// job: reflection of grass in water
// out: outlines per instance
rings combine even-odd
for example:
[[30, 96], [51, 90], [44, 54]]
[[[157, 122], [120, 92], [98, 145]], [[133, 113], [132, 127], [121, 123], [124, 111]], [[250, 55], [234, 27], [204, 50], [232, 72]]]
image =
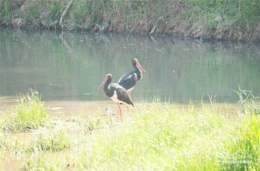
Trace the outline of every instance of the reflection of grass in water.
[[[260, 122], [256, 116], [249, 115], [241, 119], [234, 114], [228, 106], [224, 109], [217, 104], [201, 104], [198, 108], [191, 103], [187, 106], [174, 105], [157, 101], [152, 103], [142, 103], [142, 107], [138, 107], [138, 111], [135, 116], [125, 115], [123, 122], [118, 125], [113, 119], [106, 119], [102, 117], [85, 118], [78, 116], [69, 117], [63, 120], [50, 118], [39, 127], [33, 132], [22, 133], [14, 128], [15, 134], [3, 131], [0, 132], [0, 149], [1, 168], [8, 168], [7, 159], [13, 160], [15, 168], [20, 167], [29, 170], [40, 168], [44, 170], [62, 170], [66, 169], [79, 170], [147, 170], [147, 168], [154, 170], [231, 170], [256, 169], [259, 160], [260, 130]], [[1, 125], [7, 125], [11, 121], [2, 116], [1, 121]], [[230, 117], [229, 113], [235, 115]], [[4, 158], [2, 156], [9, 156]]]

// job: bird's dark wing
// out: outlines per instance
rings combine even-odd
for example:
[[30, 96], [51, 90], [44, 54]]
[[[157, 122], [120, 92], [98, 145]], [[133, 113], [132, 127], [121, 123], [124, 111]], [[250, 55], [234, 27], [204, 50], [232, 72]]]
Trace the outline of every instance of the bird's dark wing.
[[133, 102], [130, 96], [124, 88], [120, 86], [119, 85], [116, 89], [117, 97], [118, 95], [118, 100], [122, 101], [128, 104], [129, 105], [130, 105], [134, 106]]
[[127, 90], [133, 88], [135, 85], [137, 80], [137, 76], [135, 72], [133, 71], [131, 72], [130, 72], [124, 75], [119, 79], [118, 84], [125, 88]]

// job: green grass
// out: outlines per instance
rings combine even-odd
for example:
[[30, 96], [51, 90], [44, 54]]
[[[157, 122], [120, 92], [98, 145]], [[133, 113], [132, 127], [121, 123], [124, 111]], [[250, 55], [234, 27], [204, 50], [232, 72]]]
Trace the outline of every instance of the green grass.
[[[0, 168], [8, 168], [30, 170], [126, 170], [200, 170], [211, 171], [234, 170], [238, 171], [245, 170], [258, 170], [260, 159], [260, 121], [258, 116], [252, 113], [240, 113], [240, 105], [220, 104], [213, 103], [209, 104], [203, 103], [196, 105], [191, 103], [188, 105], [177, 105], [159, 102], [147, 103], [143, 103], [139, 106], [138, 104], [134, 113], [124, 113], [123, 122], [115, 122], [114, 118], [108, 116], [87, 118], [80, 116], [69, 117], [64, 119], [51, 117], [43, 122], [38, 122], [42, 126], [38, 127], [32, 126], [34, 132], [22, 132], [27, 129], [20, 126], [16, 129], [2, 129], [0, 132]], [[32, 104], [39, 103], [37, 108], [41, 109], [43, 105], [38, 96], [36, 92], [19, 96], [20, 102], [17, 106], [21, 106], [21, 99], [28, 99], [22, 102], [28, 101]], [[1, 125], [9, 125], [17, 121], [17, 116], [7, 119], [3, 115], [0, 117]], [[23, 110], [27, 111], [27, 108], [16, 107], [14, 110], [19, 111]], [[28, 127], [27, 119], [22, 119], [17, 123], [26, 122], [26, 128]], [[101, 111], [97, 109], [94, 113], [100, 114]]]
[[226, 146], [228, 152], [226, 157], [223, 161], [225, 164], [225, 162], [230, 164], [226, 167], [230, 170], [255, 170], [259, 169], [260, 160], [259, 155], [260, 157], [260, 122], [258, 118], [253, 114], [247, 116], [246, 117], [242, 122], [243, 127], [240, 127], [237, 136], [237, 138]]
[[21, 132], [39, 128], [47, 118], [48, 116], [37, 92], [31, 90], [31, 92], [26, 94], [21, 94], [17, 97], [18, 103], [18, 105], [12, 110], [11, 111], [9, 115], [4, 118], [5, 122], [1, 124], [4, 128], [5, 130], [9, 130], [15, 132]]
[[49, 151], [47, 150], [54, 151], [59, 151], [66, 148], [69, 148], [70, 144], [70, 140], [67, 134], [64, 129], [60, 128], [56, 129], [48, 130], [44, 132], [39, 134], [35, 141], [30, 145], [32, 147], [28, 149], [34, 151]]
[[[75, 29], [82, 29], [85, 27], [94, 27], [90, 24], [105, 25], [109, 23], [119, 24], [127, 28], [129, 27], [133, 28], [140, 24], [145, 24], [147, 30], [152, 30], [151, 29], [148, 23], [153, 23], [153, 25], [159, 21], [159, 19], [169, 25], [179, 23], [179, 18], [183, 21], [190, 21], [192, 22], [203, 21], [204, 27], [215, 28], [221, 24], [232, 26], [241, 31], [249, 30], [257, 26], [258, 22], [260, 21], [259, 12], [260, 8], [258, 0], [175, 0], [144, 0], [136, 1], [106, 0], [91, 1], [81, 0], [73, 1], [73, 4], [68, 13], [65, 17], [64, 22]], [[0, 0], [0, 22], [11, 24], [13, 18], [20, 17], [26, 23], [38, 28], [39, 23], [57, 23], [70, 0], [63, 1], [59, 0], [47, 1], [33, 1], [30, 3], [25, 3], [25, 0], [14, 0], [12, 1]], [[23, 6], [25, 10], [20, 10], [23, 4], [27, 4]], [[18, 12], [17, 17], [13, 14]], [[48, 29], [48, 24], [46, 26]]]
[[239, 26], [241, 30], [245, 28], [246, 29], [250, 29], [258, 23], [260, 19], [259, 14], [259, 10], [260, 8], [258, 0], [250, 0], [252, 1], [244, 0], [189, 0], [182, 0], [185, 12], [182, 14], [188, 19], [194, 21], [202, 20], [206, 25], [207, 27], [214, 28], [219, 24], [227, 23], [231, 23], [232, 26], [235, 22], [235, 26]]
[[213, 109], [207, 107], [197, 110], [192, 106], [187, 109], [176, 109], [176, 107], [168, 104], [163, 105], [155, 103], [147, 105], [144, 113], [133, 118], [122, 124], [118, 129], [114, 130], [105, 131], [103, 137], [95, 140], [89, 147], [82, 151], [79, 157], [75, 159], [76, 165], [80, 170], [86, 168], [90, 170], [138, 170], [145, 170], [148, 168], [151, 170], [213, 170], [218, 166], [216, 154], [222, 152], [225, 148], [224, 143], [222, 140], [225, 135], [234, 131], [229, 125], [228, 120], [225, 116], [218, 113]]

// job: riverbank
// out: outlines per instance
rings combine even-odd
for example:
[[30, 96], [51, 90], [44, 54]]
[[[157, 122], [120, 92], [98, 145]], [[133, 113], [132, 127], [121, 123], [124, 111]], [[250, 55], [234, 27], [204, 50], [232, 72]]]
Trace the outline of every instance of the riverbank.
[[134, 0], [124, 1], [109, 1], [105, 0], [93, 1], [77, 0], [79, 1], [67, 0], [63, 1], [59, 0], [46, 1], [26, 0], [14, 0], [10, 1], [0, 0], [0, 23], [1, 27], [17, 28], [22, 29], [45, 29], [90, 32], [109, 32], [126, 33], [148, 35], [164, 35], [207, 40], [223, 40], [256, 41], [260, 41], [260, 7], [254, 4], [255, 0], [248, 2], [245, 0], [230, 2], [224, 0], [216, 1], [201, 1], [195, 2], [191, 0], [172, 0], [158, 1], [148, 0], [138, 1]]

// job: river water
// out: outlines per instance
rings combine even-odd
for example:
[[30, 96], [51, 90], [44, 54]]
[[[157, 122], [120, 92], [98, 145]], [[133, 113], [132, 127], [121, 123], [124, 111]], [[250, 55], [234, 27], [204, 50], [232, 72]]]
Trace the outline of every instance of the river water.
[[132, 97], [135, 102], [145, 101], [150, 102], [154, 100], [169, 101], [173, 103], [188, 103], [191, 101], [196, 101], [212, 99], [217, 102], [234, 103], [238, 102], [238, 96], [233, 90], [243, 89], [252, 91], [255, 96], [260, 95], [260, 45], [251, 43], [219, 42], [204, 42], [197, 40], [184, 40], [175, 38], [163, 37], [153, 37], [129, 35], [103, 34], [69, 33], [38, 31], [0, 30], [0, 106], [6, 106], [20, 93], [27, 93], [31, 88], [36, 90], [40, 93], [42, 101], [49, 102], [64, 102], [83, 105], [90, 104], [104, 103], [109, 100], [105, 95], [103, 91], [98, 89], [98, 87], [108, 72], [114, 76], [112, 82], [117, 82], [120, 77], [125, 73], [133, 70], [131, 63], [131, 58], [137, 58], [146, 71], [142, 80], [137, 84], [132, 92]]

